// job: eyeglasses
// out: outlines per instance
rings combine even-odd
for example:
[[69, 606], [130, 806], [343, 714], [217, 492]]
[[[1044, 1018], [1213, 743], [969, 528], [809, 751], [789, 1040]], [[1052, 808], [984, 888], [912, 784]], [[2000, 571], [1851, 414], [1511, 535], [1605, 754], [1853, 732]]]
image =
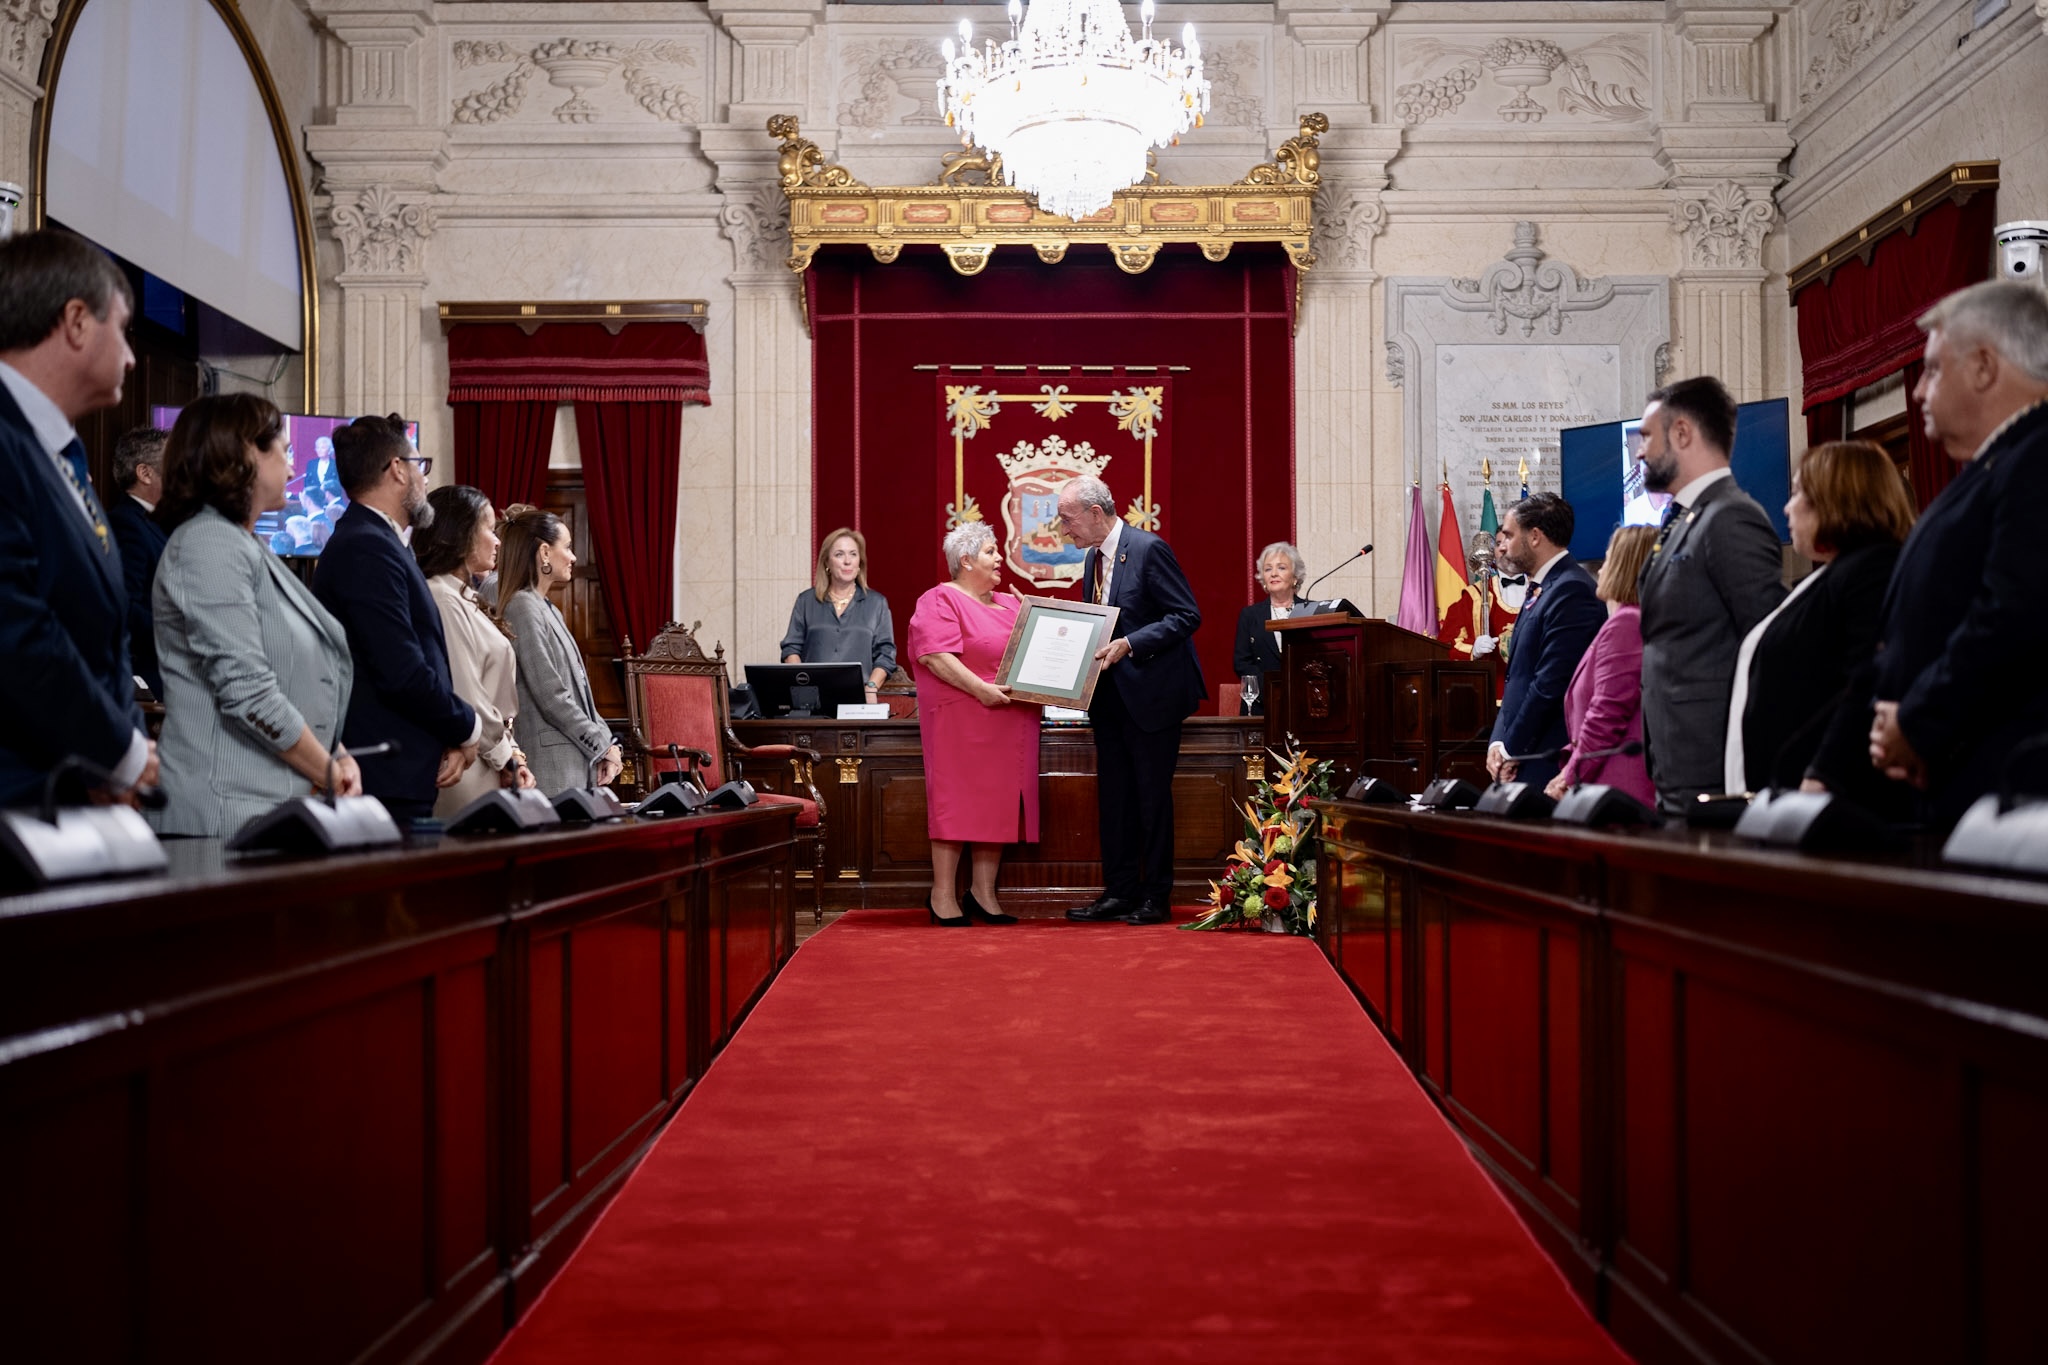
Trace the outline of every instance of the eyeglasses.
[[418, 466], [423, 478], [430, 476], [433, 464], [433, 458], [415, 455], [410, 456], [400, 457]]

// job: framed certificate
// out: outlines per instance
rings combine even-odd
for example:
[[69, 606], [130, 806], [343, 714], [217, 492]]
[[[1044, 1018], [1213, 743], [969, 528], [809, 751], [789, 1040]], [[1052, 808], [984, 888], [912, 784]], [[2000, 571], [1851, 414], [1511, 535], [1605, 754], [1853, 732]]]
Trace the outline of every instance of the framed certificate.
[[1026, 596], [1020, 598], [1023, 608], [1007, 644], [997, 680], [1017, 700], [1085, 710], [1089, 705], [1102, 667], [1094, 656], [1110, 639], [1120, 609], [1064, 599]]

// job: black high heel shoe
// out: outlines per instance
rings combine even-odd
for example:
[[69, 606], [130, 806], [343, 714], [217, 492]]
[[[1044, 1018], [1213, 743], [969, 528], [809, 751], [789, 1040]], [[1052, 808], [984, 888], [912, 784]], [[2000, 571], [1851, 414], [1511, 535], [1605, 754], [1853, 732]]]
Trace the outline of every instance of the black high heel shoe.
[[990, 912], [981, 906], [970, 890], [962, 897], [962, 909], [968, 917], [983, 923], [1001, 925], [1018, 923], [1016, 916], [1000, 912]]
[[956, 917], [942, 917], [937, 914], [932, 897], [928, 894], [927, 908], [931, 923], [945, 927], [965, 927], [974, 922], [963, 906], [963, 913]]

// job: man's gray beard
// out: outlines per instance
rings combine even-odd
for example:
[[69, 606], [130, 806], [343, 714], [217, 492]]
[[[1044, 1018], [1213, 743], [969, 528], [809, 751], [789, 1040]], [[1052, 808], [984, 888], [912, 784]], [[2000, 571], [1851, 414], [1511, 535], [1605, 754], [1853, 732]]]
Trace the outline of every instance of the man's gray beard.
[[1647, 459], [1643, 461], [1645, 487], [1649, 492], [1672, 492], [1678, 471], [1676, 458], [1667, 456], [1662, 464]]
[[414, 530], [424, 530], [432, 526], [435, 516], [435, 510], [422, 493], [416, 501], [410, 500], [405, 504], [410, 524]]

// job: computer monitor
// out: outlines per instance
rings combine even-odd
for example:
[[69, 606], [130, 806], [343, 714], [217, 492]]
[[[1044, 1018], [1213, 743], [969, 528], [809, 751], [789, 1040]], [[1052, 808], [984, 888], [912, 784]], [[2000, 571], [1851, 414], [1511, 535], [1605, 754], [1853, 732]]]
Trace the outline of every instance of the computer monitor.
[[747, 664], [745, 670], [764, 718], [783, 716], [834, 717], [841, 704], [859, 705], [865, 701], [866, 668], [854, 662], [810, 664]]

